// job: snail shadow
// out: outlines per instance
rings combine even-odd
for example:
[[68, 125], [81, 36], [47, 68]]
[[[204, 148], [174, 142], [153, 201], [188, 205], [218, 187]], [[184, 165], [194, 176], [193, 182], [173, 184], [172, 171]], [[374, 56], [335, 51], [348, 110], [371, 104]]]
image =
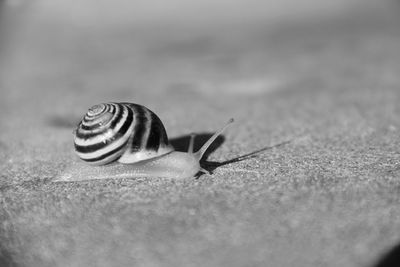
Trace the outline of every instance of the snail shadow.
[[70, 117], [57, 116], [53, 116], [48, 118], [47, 119], [46, 121], [47, 125], [48, 125], [55, 128], [66, 129], [72, 129], [78, 125], [79, 120], [68, 118]]
[[262, 148], [246, 154], [236, 157], [232, 159], [221, 162], [210, 161], [206, 161], [204, 162], [204, 166], [206, 170], [212, 173], [217, 168], [222, 166], [231, 164], [245, 160], [251, 159], [257, 157], [259, 154], [269, 150], [283, 146], [290, 143], [291, 141], [290, 139], [289, 141], [285, 141], [277, 144], [276, 145], [268, 146]]
[[[249, 153], [221, 162], [211, 161], [206, 161], [207, 157], [223, 144], [225, 140], [225, 136], [219, 136], [211, 145], [207, 151], [204, 155], [202, 162], [202, 167], [211, 173], [219, 167], [250, 159], [257, 157], [260, 153], [276, 148], [280, 147], [287, 144], [291, 142], [292, 140], [285, 141], [271, 146], [267, 146]], [[186, 135], [181, 137], [171, 139], [170, 144], [178, 151], [186, 151], [189, 145], [190, 135]], [[196, 136], [194, 143], [194, 151], [196, 151], [214, 134], [204, 133]]]
[[383, 255], [382, 258], [372, 267], [396, 267], [400, 266], [400, 243], [399, 243], [396, 245]]
[[[169, 142], [174, 148], [177, 151], [187, 152], [189, 147], [190, 135], [184, 135], [184, 136], [173, 138], [169, 140]], [[201, 133], [195, 135], [194, 146], [194, 151], [196, 151], [200, 149], [204, 143], [214, 135], [210, 133]], [[204, 155], [204, 158], [206, 158], [213, 152], [223, 144], [225, 140], [225, 136], [218, 136], [216, 140], [209, 147]]]

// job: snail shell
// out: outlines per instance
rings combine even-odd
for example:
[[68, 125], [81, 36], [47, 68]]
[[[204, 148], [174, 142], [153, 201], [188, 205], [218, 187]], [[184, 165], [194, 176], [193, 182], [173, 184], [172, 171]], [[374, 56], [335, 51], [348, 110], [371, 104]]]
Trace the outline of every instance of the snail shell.
[[114, 162], [118, 162], [128, 164], [154, 158], [170, 153], [174, 150], [169, 144], [166, 131], [161, 121], [155, 113], [143, 106], [131, 103], [103, 103], [91, 107], [82, 119], [74, 133], [74, 140], [75, 150], [78, 156], [83, 160], [93, 165], [103, 165]]

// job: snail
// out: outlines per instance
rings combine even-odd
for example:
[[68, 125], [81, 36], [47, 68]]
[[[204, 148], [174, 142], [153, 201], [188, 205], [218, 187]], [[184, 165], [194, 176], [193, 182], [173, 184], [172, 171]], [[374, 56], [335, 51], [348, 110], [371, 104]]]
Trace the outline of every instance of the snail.
[[87, 164], [70, 169], [55, 181], [70, 181], [109, 178], [122, 178], [147, 177], [172, 178], [178, 179], [194, 177], [200, 172], [209, 173], [200, 166], [200, 161], [209, 147], [215, 140], [233, 121], [232, 118], [197, 151], [193, 152], [195, 134], [191, 135], [187, 153], [176, 151], [169, 143], [166, 131], [159, 117], [149, 109], [141, 105], [123, 102], [119, 103], [111, 102], [96, 105], [90, 108], [74, 131], [74, 144], [76, 155]]

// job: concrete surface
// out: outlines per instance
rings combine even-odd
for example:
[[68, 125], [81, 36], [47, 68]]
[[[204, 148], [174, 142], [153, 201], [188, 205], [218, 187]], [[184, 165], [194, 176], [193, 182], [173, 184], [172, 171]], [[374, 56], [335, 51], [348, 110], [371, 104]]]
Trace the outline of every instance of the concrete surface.
[[[272, 24], [249, 23], [233, 27], [225, 26], [196, 30], [186, 25], [160, 25], [147, 28], [96, 24], [77, 25], [31, 13], [31, 7], [21, 7], [7, 14], [0, 32], [8, 38], [2, 40], [0, 92], [0, 263], [4, 266], [326, 266], [388, 266], [400, 242], [400, 35], [399, 6], [393, 1], [380, 11], [362, 9], [317, 19], [313, 18]], [[214, 174], [180, 181], [149, 178], [60, 183], [51, 181], [76, 161], [72, 145], [72, 128], [91, 105], [101, 102], [121, 100], [140, 103], [152, 109], [161, 117], [175, 146], [184, 151], [190, 131], [200, 133], [196, 146], [230, 117], [235, 117], [236, 121], [209, 153], [206, 165]], [[257, 151], [253, 156], [240, 161], [234, 158]], [[9, 16], [13, 12], [22, 16]]]

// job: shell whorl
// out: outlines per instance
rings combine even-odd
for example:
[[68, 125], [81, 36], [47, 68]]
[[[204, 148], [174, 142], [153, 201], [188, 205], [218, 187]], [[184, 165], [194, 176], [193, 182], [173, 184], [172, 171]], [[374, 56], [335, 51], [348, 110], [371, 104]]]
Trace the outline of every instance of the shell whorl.
[[143, 106], [131, 103], [103, 103], [91, 107], [78, 125], [74, 135], [75, 151], [82, 160], [94, 165], [102, 165], [117, 161], [126, 164], [133, 163], [167, 154], [173, 150], [168, 143], [168, 138], [164, 127], [160, 119], [150, 110]]

